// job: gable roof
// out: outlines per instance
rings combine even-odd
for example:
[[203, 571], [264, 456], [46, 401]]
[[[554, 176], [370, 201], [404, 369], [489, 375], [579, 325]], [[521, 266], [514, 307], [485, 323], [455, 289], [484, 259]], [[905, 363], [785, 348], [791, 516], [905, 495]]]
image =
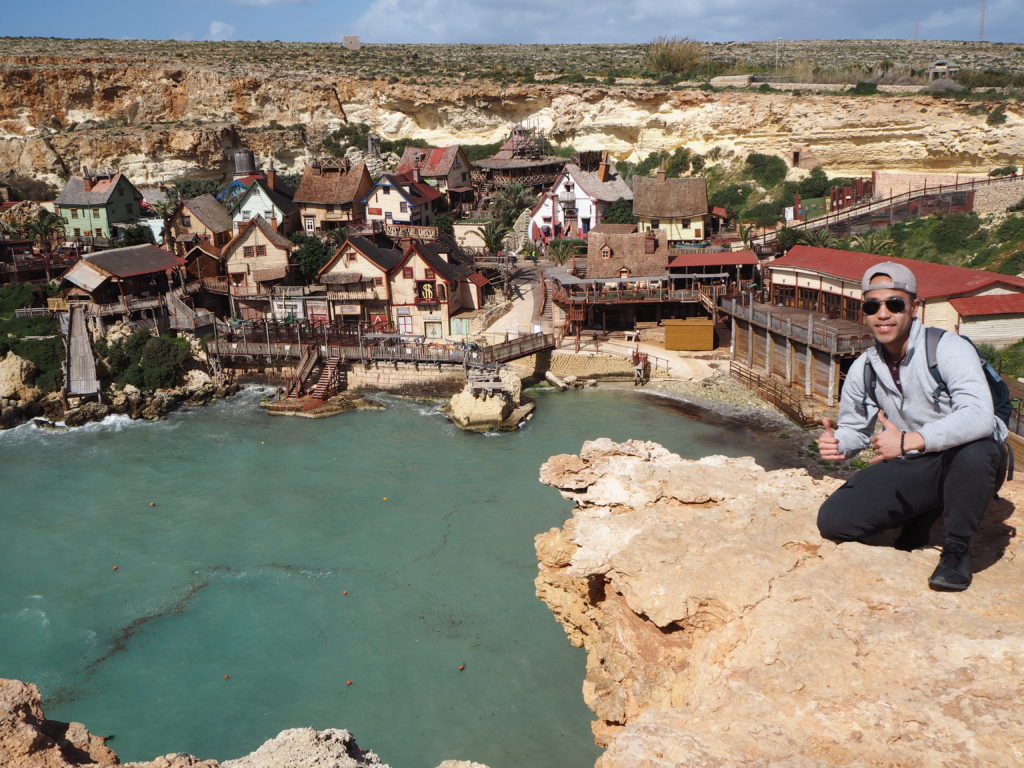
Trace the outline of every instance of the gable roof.
[[296, 246], [291, 240], [278, 232], [265, 221], [262, 216], [258, 215], [248, 221], [240, 224], [238, 231], [221, 249], [221, 254], [225, 255], [247, 236], [252, 227], [257, 227], [272, 244], [289, 252]]
[[[396, 173], [405, 175], [410, 173], [413, 169], [418, 167], [421, 177], [436, 177], [447, 176], [452, 169], [453, 164], [461, 149], [459, 145], [439, 148], [423, 148], [410, 146], [406, 147], [396, 169]], [[421, 160], [416, 162], [421, 155]]]
[[602, 222], [591, 228], [590, 233], [607, 234], [629, 234], [637, 231], [637, 224]]
[[397, 266], [403, 259], [403, 254], [399, 251], [379, 247], [372, 241], [362, 236], [350, 236], [335, 252], [322, 269], [318, 272], [318, 276], [328, 273], [336, 263], [345, 249], [345, 245], [350, 245], [366, 258], [385, 272], [389, 272]]
[[320, 168], [314, 165], [307, 165], [294, 196], [294, 203], [316, 203], [325, 204], [354, 202], [358, 197], [359, 189], [364, 178], [369, 181], [369, 174], [364, 163], [359, 162], [346, 169], [342, 168]]
[[474, 272], [473, 268], [463, 264], [452, 264], [445, 258], [451, 254], [449, 245], [438, 242], [430, 243], [415, 243], [410, 246], [402, 260], [404, 264], [413, 251], [417, 252], [421, 257], [437, 274], [442, 276], [448, 282], [453, 283], [468, 277]]
[[563, 173], [570, 174], [576, 182], [590, 197], [603, 202], [613, 202], [618, 199], [633, 200], [634, 193], [630, 186], [622, 179], [614, 169], [614, 166], [610, 166], [610, 174], [607, 181], [602, 181], [596, 173], [582, 170], [578, 164], [566, 164]]
[[210, 230], [214, 232], [225, 232], [232, 230], [232, 218], [222, 204], [211, 194], [207, 193], [184, 201], [183, 205]]
[[713, 253], [682, 253], [674, 257], [669, 263], [669, 268], [680, 268], [713, 266], [759, 265], [759, 259], [753, 251], [745, 250], [743, 251], [732, 251]]
[[85, 179], [79, 176], [69, 178], [64, 188], [54, 202], [58, 205], [81, 206], [91, 206], [106, 205], [122, 177], [137, 194], [139, 194], [137, 189], [119, 172], [110, 177], [99, 180], [87, 191]]
[[[588, 236], [586, 271], [587, 278], [607, 278], [618, 277], [621, 268], [628, 268], [632, 277], [668, 277], [668, 262], [672, 254], [667, 245], [666, 232], [658, 229], [655, 239], [657, 244], [653, 254], [645, 253], [645, 243], [649, 233], [609, 234], [600, 233], [596, 236]], [[612, 250], [611, 258], [606, 259], [601, 256], [601, 251], [606, 245]]]
[[170, 252], [151, 244], [142, 244], [84, 255], [81, 259], [115, 277], [124, 278], [163, 271], [184, 265], [184, 261]]
[[218, 259], [222, 259], [222, 249], [214, 245], [208, 240], [199, 240], [185, 255], [186, 262], [198, 251]]
[[681, 218], [706, 215], [708, 211], [707, 192], [707, 184], [705, 178], [667, 178], [663, 180], [649, 177], [633, 177], [633, 215], [651, 218]]
[[408, 176], [401, 174], [383, 174], [373, 186], [363, 197], [361, 201], [367, 200], [376, 188], [386, 185], [394, 187], [410, 205], [423, 205], [444, 196], [438, 190], [422, 181], [418, 182], [414, 181]]
[[950, 299], [950, 303], [959, 314], [965, 317], [1010, 314], [1024, 314], [1024, 293], [1000, 294], [976, 296]]
[[298, 205], [279, 191], [271, 189], [267, 184], [265, 180], [257, 178], [250, 183], [246, 190], [236, 201], [233, 205], [230, 212], [232, 216], [253, 193], [256, 187], [260, 188], [285, 217], [298, 210]]
[[1020, 291], [1024, 291], [1024, 279], [986, 271], [853, 251], [798, 245], [791, 248], [786, 255], [770, 263], [769, 269], [780, 267], [795, 267], [813, 270], [859, 284], [867, 269], [881, 262], [890, 261], [907, 266], [914, 274], [917, 279], [919, 298], [928, 299], [969, 294], [992, 285], [1002, 284]]

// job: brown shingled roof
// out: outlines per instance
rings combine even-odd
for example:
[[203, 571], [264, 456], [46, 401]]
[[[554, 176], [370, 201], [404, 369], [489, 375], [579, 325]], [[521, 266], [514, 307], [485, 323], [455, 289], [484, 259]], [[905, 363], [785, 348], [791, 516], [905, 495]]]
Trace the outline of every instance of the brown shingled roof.
[[[629, 269], [632, 276], [641, 277], [668, 276], [668, 261], [673, 255], [668, 247], [664, 231], [660, 230], [655, 233], [656, 246], [653, 254], [645, 253], [645, 242], [650, 233], [610, 234], [592, 233], [588, 236], [586, 272], [587, 279], [618, 277], [623, 267]], [[605, 260], [600, 253], [606, 245], [611, 249], [611, 257]]]
[[294, 202], [327, 204], [336, 203], [350, 203], [357, 199], [363, 176], [368, 183], [370, 179], [364, 163], [356, 163], [348, 169], [326, 167], [321, 169], [314, 165], [306, 166], [301, 180], [294, 197]]
[[90, 190], [86, 190], [86, 183], [83, 177], [76, 176], [69, 178], [63, 190], [54, 202], [58, 205], [89, 206], [96, 205], [105, 205], [122, 177], [122, 173], [117, 173], [110, 177], [99, 179]]
[[708, 211], [706, 179], [700, 178], [667, 178], [663, 180], [647, 177], [633, 177], [633, 210], [635, 215], [653, 218], [680, 218], [706, 215]]
[[183, 205], [210, 230], [216, 233], [232, 231], [232, 219], [225, 207], [212, 194], [204, 194], [184, 201]]

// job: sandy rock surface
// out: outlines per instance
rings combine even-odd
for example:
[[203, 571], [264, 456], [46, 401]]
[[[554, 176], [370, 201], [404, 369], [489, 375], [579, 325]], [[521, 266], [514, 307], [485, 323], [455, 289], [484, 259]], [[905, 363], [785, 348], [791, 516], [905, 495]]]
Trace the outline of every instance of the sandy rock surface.
[[[904, 553], [887, 545], [835, 544], [820, 539], [814, 522], [818, 506], [839, 481], [816, 480], [796, 468], [765, 472], [751, 460], [714, 456], [688, 462], [651, 442], [586, 442], [579, 456], [554, 456], [541, 469], [541, 479], [578, 504], [566, 526], [537, 536], [537, 592], [564, 625], [571, 641], [588, 649], [584, 697], [597, 716], [594, 733], [607, 748], [599, 768], [662, 766], [925, 766], [1019, 766], [1024, 742], [1024, 612], [1019, 595], [1024, 569], [1014, 532], [1021, 519], [1014, 502], [1024, 499], [1020, 480], [1003, 487], [1003, 499], [993, 502], [972, 548], [975, 576], [973, 587], [961, 594], [931, 592], [925, 583], [938, 558], [937, 548]], [[941, 542], [941, 525], [933, 533], [933, 543]]]
[[16, 355], [12, 351], [0, 358], [0, 399], [29, 400], [38, 395], [38, 391], [32, 385], [37, 369], [33, 363]]
[[297, 728], [284, 731], [247, 756], [222, 763], [222, 768], [359, 768], [366, 766], [387, 767], [373, 751], [362, 752], [352, 735], [347, 730], [331, 729], [317, 731], [311, 728]]

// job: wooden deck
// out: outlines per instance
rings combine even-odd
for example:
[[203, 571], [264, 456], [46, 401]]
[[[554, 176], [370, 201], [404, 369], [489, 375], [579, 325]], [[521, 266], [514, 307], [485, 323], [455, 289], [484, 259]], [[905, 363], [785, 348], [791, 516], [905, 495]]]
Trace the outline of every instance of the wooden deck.
[[94, 395], [99, 392], [100, 387], [96, 372], [96, 365], [83, 311], [80, 306], [71, 306], [69, 321], [66, 373], [66, 393], [71, 396], [85, 396]]
[[727, 314], [783, 336], [841, 356], [857, 356], [875, 342], [866, 326], [844, 319], [829, 319], [822, 314], [788, 307], [782, 307], [753, 302], [744, 305], [735, 297], [721, 299], [720, 309]]

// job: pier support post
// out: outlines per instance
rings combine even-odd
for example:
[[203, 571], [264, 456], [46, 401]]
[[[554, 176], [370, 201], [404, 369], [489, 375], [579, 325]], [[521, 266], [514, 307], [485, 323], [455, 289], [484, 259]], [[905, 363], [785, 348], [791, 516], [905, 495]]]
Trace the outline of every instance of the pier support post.
[[730, 348], [730, 360], [735, 360], [736, 354], [736, 339], [737, 325], [735, 315], [730, 317], [731, 323]]
[[812, 396], [813, 372], [813, 351], [811, 346], [808, 343], [805, 348], [805, 394], [808, 398]]
[[838, 367], [833, 356], [829, 355], [829, 376], [827, 398], [827, 403], [829, 407], [833, 407], [835, 404], [835, 391], [837, 380]]
[[787, 335], [786, 339], [785, 360], [785, 373], [787, 385], [791, 385], [793, 380], [793, 352], [792, 339]]

